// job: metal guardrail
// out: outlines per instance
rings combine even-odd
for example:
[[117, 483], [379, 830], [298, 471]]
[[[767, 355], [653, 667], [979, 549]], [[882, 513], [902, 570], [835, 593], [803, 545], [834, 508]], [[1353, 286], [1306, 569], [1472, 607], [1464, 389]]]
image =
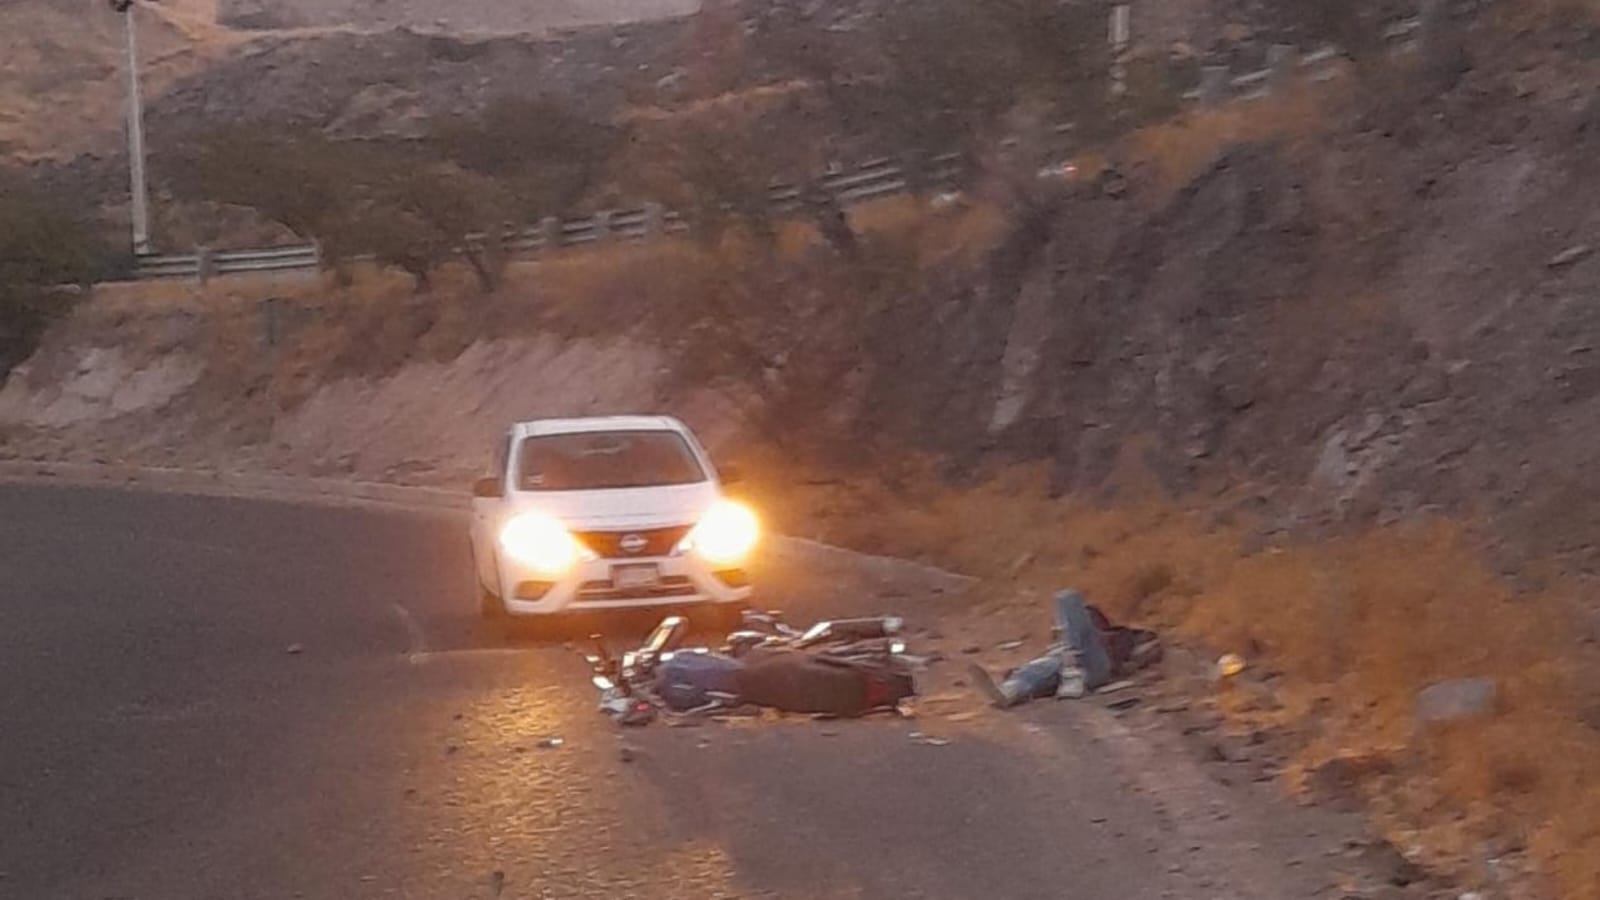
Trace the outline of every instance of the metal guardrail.
[[135, 259], [135, 276], [140, 279], [189, 278], [204, 280], [212, 276], [242, 273], [316, 270], [320, 265], [320, 249], [315, 243], [306, 245], [218, 252], [213, 253], [202, 249], [194, 254], [180, 255], [146, 255]]
[[[585, 218], [569, 219], [548, 218], [534, 226], [508, 226], [503, 244], [512, 255], [543, 253], [558, 247], [589, 245], [617, 239], [637, 240], [686, 231], [690, 226], [681, 214], [649, 205], [636, 208], [606, 211]], [[1342, 52], [1332, 45], [1301, 54], [1288, 47], [1273, 47], [1268, 68], [1236, 74], [1221, 66], [1202, 67], [1198, 85], [1180, 95], [1182, 99], [1210, 104], [1268, 96], [1281, 81], [1296, 76], [1321, 81], [1338, 75]], [[150, 255], [137, 258], [134, 272], [138, 279], [195, 278], [203, 281], [211, 276], [239, 273], [315, 271], [322, 263], [319, 247], [307, 245], [184, 255]], [[816, 180], [814, 189], [831, 194], [836, 202], [847, 206], [909, 191], [915, 181], [907, 167], [892, 157], [870, 160], [849, 171], [834, 171]], [[924, 157], [920, 186], [938, 191], [958, 190], [968, 163], [960, 153]], [[1392, 52], [1406, 52], [1427, 36], [1427, 13], [1390, 24], [1382, 34]], [[768, 200], [775, 213], [794, 213], [806, 204], [807, 187], [779, 182], [770, 186]], [[1475, 8], [1489, 0], [1455, 0], [1451, 7]], [[1074, 128], [1070, 122], [1055, 127], [1056, 135], [1069, 135]], [[483, 242], [485, 235], [471, 235], [467, 242]], [[1446, 3], [1450, 0], [1423, 0], [1427, 3]]]
[[[536, 226], [508, 227], [504, 247], [515, 256], [543, 252], [550, 246], [579, 246], [620, 239], [637, 240], [686, 231], [689, 225], [680, 213], [648, 205], [635, 208], [606, 211], [588, 217], [572, 219], [548, 219]], [[323, 262], [317, 244], [209, 253], [204, 250], [191, 254], [142, 256], [136, 260], [135, 274], [138, 279], [207, 278], [226, 274], [317, 270]], [[819, 178], [818, 187], [846, 206], [906, 191], [908, 183], [901, 166], [890, 158], [872, 160], [853, 170]], [[952, 188], [962, 171], [960, 154], [947, 154], [930, 159], [929, 182], [942, 188]], [[770, 188], [769, 201], [777, 212], [791, 212], [801, 207], [806, 191], [799, 185], [777, 183]], [[470, 242], [482, 242], [486, 235], [469, 235]]]

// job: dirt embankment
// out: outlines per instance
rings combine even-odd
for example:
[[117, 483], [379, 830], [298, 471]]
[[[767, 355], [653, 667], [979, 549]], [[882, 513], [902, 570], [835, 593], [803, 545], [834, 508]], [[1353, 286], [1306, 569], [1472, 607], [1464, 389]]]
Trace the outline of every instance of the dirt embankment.
[[506, 289], [490, 304], [472, 296], [464, 273], [451, 273], [432, 297], [413, 298], [405, 279], [370, 273], [346, 290], [317, 280], [247, 280], [200, 289], [188, 285], [106, 286], [52, 332], [30, 362], [16, 369], [0, 392], [0, 454], [64, 459], [345, 476], [423, 484], [462, 484], [487, 463], [495, 435], [510, 422], [545, 415], [651, 410], [668, 403], [715, 437], [728, 433], [729, 424], [705, 391], [675, 390], [663, 349], [623, 333], [585, 335], [540, 329], [540, 292], [514, 271]]

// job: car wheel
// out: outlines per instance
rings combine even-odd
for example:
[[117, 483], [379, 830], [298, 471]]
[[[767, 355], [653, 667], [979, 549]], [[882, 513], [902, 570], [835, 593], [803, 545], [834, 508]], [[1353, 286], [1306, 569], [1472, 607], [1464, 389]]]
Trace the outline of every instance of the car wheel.
[[491, 591], [480, 587], [480, 614], [485, 620], [498, 621], [506, 618], [506, 612], [503, 602], [500, 597]]
[[498, 621], [506, 618], [507, 614], [502, 598], [499, 594], [482, 584], [476, 560], [474, 558], [473, 581], [479, 595], [479, 608], [482, 618], [492, 621]]

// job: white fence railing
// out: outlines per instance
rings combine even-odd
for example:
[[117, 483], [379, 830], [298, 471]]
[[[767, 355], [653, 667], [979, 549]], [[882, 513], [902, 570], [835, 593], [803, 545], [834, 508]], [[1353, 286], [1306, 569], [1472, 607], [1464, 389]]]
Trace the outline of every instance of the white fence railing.
[[203, 280], [213, 276], [230, 274], [314, 270], [321, 266], [320, 250], [316, 244], [245, 250], [212, 252], [202, 249], [189, 255], [147, 255], [138, 257], [135, 262], [135, 275], [141, 279], [178, 278], [195, 278]]
[[[548, 253], [562, 248], [622, 240], [648, 239], [689, 229], [683, 215], [650, 203], [636, 208], [607, 211], [576, 219], [547, 218], [537, 225], [510, 230], [504, 244], [511, 254]], [[1182, 99], [1206, 105], [1260, 99], [1296, 79], [1327, 80], [1340, 74], [1344, 54], [1335, 46], [1326, 46], [1302, 53], [1287, 45], [1275, 45], [1267, 49], [1267, 67], [1235, 74], [1228, 66], [1201, 66], [1197, 85], [1181, 93]], [[892, 158], [874, 159], [846, 172], [834, 172], [817, 180], [816, 186], [846, 206], [917, 189], [939, 191], [958, 190], [968, 163], [959, 153], [930, 157], [918, 173]], [[191, 255], [147, 255], [136, 258], [135, 275], [139, 279], [198, 278], [240, 273], [315, 271], [323, 262], [316, 244], [212, 253], [203, 249]], [[1420, 0], [1420, 15], [1394, 22], [1383, 30], [1383, 38], [1392, 53], [1407, 53], [1426, 40], [1443, 16], [1475, 9], [1490, 0]], [[806, 203], [805, 188], [800, 185], [774, 183], [767, 198], [775, 213], [795, 213]], [[1127, 46], [1125, 6], [1113, 7], [1111, 44], [1120, 51]], [[1072, 126], [1068, 122], [1054, 129], [1057, 135], [1071, 134]]]
[[[568, 219], [548, 218], [536, 225], [511, 230], [505, 240], [505, 249], [514, 254], [542, 253], [561, 248], [624, 240], [646, 239], [688, 230], [689, 225], [681, 214], [651, 203], [636, 208], [604, 211], [582, 218]], [[138, 279], [207, 278], [229, 274], [317, 270], [323, 261], [316, 244], [221, 252], [198, 251], [187, 255], [146, 255], [136, 259], [135, 274]], [[870, 161], [851, 171], [833, 174], [817, 180], [819, 188], [846, 206], [906, 191], [910, 179], [902, 165], [888, 158]], [[960, 155], [948, 154], [930, 159], [926, 177], [929, 186], [944, 191], [956, 188], [963, 172]], [[769, 203], [777, 213], [790, 213], [802, 207], [806, 192], [800, 185], [774, 183], [769, 190]], [[469, 241], [483, 241], [484, 235], [469, 236]]]

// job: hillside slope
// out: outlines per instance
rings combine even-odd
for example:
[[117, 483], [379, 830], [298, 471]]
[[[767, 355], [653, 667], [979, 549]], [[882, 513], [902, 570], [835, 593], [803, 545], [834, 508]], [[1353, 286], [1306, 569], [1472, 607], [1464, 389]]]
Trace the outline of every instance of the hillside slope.
[[[0, 158], [58, 158], [86, 151], [115, 152], [126, 96], [123, 25], [118, 16], [96, 0], [8, 0], [0, 5]], [[172, 82], [199, 71], [226, 54], [237, 38], [214, 24], [214, 5], [204, 0], [179, 0], [142, 10], [140, 36], [147, 90], [156, 95]]]

